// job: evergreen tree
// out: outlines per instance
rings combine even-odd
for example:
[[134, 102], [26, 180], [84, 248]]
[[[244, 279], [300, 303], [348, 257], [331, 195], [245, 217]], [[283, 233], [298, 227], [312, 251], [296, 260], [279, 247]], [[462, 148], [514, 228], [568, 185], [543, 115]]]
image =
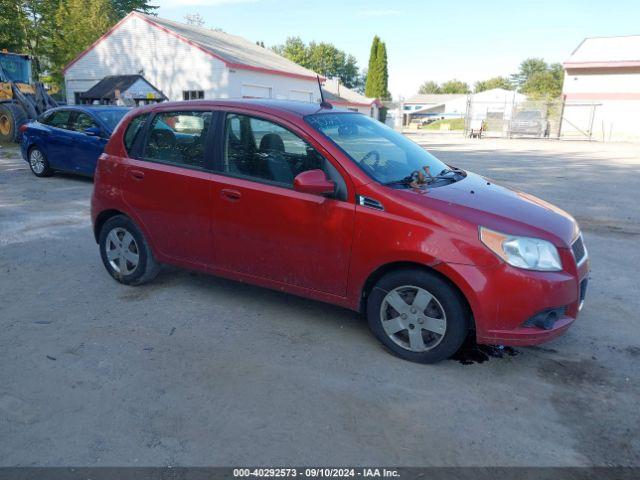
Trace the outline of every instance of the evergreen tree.
[[376, 95], [379, 90], [379, 71], [377, 67], [378, 61], [378, 51], [380, 40], [376, 34], [373, 39], [371, 47], [368, 68], [367, 78], [365, 86], [365, 95], [372, 98], [378, 96]]
[[378, 49], [376, 63], [376, 67], [378, 70], [378, 89], [376, 97], [382, 100], [388, 100], [391, 98], [388, 90], [388, 65], [386, 49], [386, 44], [381, 41], [378, 46]]
[[388, 71], [386, 47], [385, 43], [376, 35], [373, 40], [370, 53], [369, 64], [365, 87], [365, 94], [367, 97], [376, 98], [384, 100], [390, 99], [390, 95], [388, 91]]
[[132, 11], [137, 11], [142, 13], [155, 15], [155, 10], [160, 7], [149, 5], [149, 0], [111, 0], [112, 7], [116, 18], [119, 19], [123, 18]]

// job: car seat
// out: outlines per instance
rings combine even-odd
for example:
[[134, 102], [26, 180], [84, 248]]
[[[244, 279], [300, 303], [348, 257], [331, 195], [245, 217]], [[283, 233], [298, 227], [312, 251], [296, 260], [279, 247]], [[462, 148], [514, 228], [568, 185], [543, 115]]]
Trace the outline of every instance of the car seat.
[[278, 134], [272, 133], [268, 133], [262, 137], [259, 148], [259, 152], [265, 156], [268, 170], [271, 176], [271, 179], [279, 183], [292, 184], [294, 179], [291, 167], [285, 157], [285, 148], [283, 140]]
[[164, 129], [155, 129], [151, 132], [148, 153], [151, 158], [170, 161], [182, 161], [182, 156], [176, 147], [176, 138], [173, 131]]

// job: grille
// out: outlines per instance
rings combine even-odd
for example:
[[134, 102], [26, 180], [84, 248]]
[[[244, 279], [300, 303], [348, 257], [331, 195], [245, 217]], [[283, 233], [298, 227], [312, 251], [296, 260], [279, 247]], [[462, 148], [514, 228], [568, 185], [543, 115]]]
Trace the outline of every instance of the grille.
[[586, 251], [581, 234], [572, 245], [571, 247], [577, 264], [580, 264], [586, 257]]

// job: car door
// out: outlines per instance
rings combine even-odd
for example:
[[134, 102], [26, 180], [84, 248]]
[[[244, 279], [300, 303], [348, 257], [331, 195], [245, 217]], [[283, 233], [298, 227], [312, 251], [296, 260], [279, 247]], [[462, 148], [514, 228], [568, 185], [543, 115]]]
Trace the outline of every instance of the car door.
[[[220, 128], [224, 141], [224, 148], [213, 179], [212, 203], [214, 208], [213, 245], [216, 266], [225, 270], [341, 296], [346, 294], [348, 270], [352, 240], [355, 204], [347, 201], [347, 177], [307, 141], [302, 138], [303, 133], [291, 124], [286, 127], [274, 119], [229, 112]], [[302, 171], [322, 168], [338, 185], [335, 198], [298, 192], [293, 189], [293, 178]]]
[[69, 130], [69, 125], [73, 111], [69, 109], [60, 109], [55, 111], [49, 116], [45, 117], [43, 123], [49, 127], [47, 133], [43, 135], [42, 145], [46, 156], [52, 168], [68, 171], [72, 169], [71, 157], [72, 153], [72, 143]]
[[[69, 163], [72, 171], [88, 175], [93, 175], [98, 158], [103, 151], [108, 139], [104, 130], [89, 114], [79, 111], [75, 111], [71, 117], [69, 124], [69, 131], [72, 139], [72, 143]], [[85, 129], [96, 129], [96, 135], [85, 133]]]
[[151, 237], [154, 246], [162, 256], [184, 264], [205, 265], [211, 264], [211, 220], [210, 179], [211, 126], [217, 116], [211, 111], [185, 110], [160, 112], [151, 118], [142, 122], [134, 117], [125, 133], [125, 146], [137, 135], [131, 129], [142, 128], [144, 137], [140, 142], [140, 152], [133, 150], [125, 161], [126, 175], [123, 199]]

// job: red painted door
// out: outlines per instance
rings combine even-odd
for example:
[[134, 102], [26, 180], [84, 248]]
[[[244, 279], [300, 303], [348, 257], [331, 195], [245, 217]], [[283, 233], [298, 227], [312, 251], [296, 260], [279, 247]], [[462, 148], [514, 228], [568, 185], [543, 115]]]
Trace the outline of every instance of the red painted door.
[[205, 145], [207, 133], [211, 120], [212, 112], [168, 112], [157, 114], [150, 127], [140, 159], [127, 159], [126, 184], [124, 191], [124, 200], [147, 230], [158, 253], [178, 261], [209, 266], [212, 260], [211, 251], [211, 173], [205, 169]]
[[[273, 122], [228, 113], [224, 133], [226, 141], [220, 175], [214, 175], [212, 181], [213, 224], [212, 228], [215, 263], [217, 267], [279, 282], [342, 296], [346, 294], [347, 279], [353, 231], [355, 204], [346, 201], [346, 183], [334, 167], [306, 142], [290, 131]], [[341, 194], [331, 198], [294, 191], [292, 187], [293, 177], [302, 171], [320, 167], [325, 169], [330, 177], [338, 181]]]

